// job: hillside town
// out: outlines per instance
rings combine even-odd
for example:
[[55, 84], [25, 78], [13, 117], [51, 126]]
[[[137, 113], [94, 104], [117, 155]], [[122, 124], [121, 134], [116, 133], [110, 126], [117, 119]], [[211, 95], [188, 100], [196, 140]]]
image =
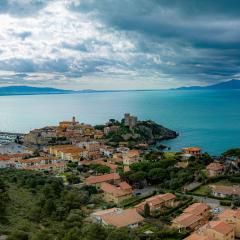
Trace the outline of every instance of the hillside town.
[[[40, 129], [35, 129], [15, 141], [20, 146], [16, 151], [4, 152], [0, 153], [0, 171], [8, 170], [30, 172], [36, 172], [61, 179], [66, 187], [70, 187], [79, 190], [93, 191], [97, 200], [93, 203], [87, 204], [84, 208], [87, 221], [106, 227], [137, 229], [141, 233], [142, 239], [152, 239], [160, 224], [166, 229], [175, 231], [179, 235], [177, 239], [194, 240], [228, 240], [240, 238], [240, 185], [240, 150], [232, 149], [219, 156], [211, 156], [203, 151], [200, 147], [187, 146], [177, 152], [165, 151], [156, 147], [161, 140], [177, 137], [176, 133], [151, 121], [139, 121], [137, 117], [125, 114], [121, 121], [110, 119], [106, 124], [94, 126], [78, 122], [74, 116], [71, 121], [61, 121], [57, 126], [47, 126]], [[149, 133], [150, 128], [153, 124], [155, 130]], [[8, 239], [4, 233], [0, 239]], [[146, 130], [149, 134], [143, 134]]]

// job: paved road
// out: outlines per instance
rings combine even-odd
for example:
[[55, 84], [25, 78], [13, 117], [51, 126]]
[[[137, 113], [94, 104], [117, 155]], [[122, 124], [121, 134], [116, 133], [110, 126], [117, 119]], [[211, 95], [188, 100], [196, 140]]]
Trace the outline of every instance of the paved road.
[[188, 195], [191, 196], [196, 200], [199, 202], [202, 202], [207, 204], [212, 208], [219, 208], [221, 213], [223, 211], [226, 209], [228, 209], [231, 207], [225, 206], [221, 206], [220, 204], [220, 200], [206, 197], [195, 196], [193, 195]]
[[156, 187], [152, 186], [148, 186], [142, 189], [134, 189], [134, 195], [138, 195], [142, 196], [150, 194], [154, 191], [157, 190]]

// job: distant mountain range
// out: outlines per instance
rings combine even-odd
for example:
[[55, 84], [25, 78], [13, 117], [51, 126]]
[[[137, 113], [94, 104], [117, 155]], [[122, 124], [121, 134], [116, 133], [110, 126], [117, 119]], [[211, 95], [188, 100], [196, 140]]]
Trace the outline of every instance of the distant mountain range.
[[240, 89], [240, 80], [238, 80], [232, 79], [234, 80], [227, 81], [212, 85], [206, 86], [195, 86], [185, 87], [181, 87], [173, 90], [229, 90]]
[[22, 86], [8, 86], [6, 87], [1, 87], [0, 90], [0, 95], [28, 95], [45, 94], [64, 94], [71, 93], [74, 92], [70, 90], [66, 90], [51, 88], [42, 88], [38, 87]]
[[[72, 94], [85, 93], [106, 92], [116, 92], [137, 91], [155, 91], [150, 89], [148, 90], [93, 90], [91, 89], [75, 91], [73, 90], [68, 90], [53, 88], [42, 87], [20, 86], [8, 86], [6, 87], [0, 87], [0, 96], [9, 95], [31, 95], [52, 94]], [[180, 87], [181, 88], [171, 89], [172, 90], [221, 90], [225, 90], [240, 89], [240, 80], [232, 80], [224, 82], [217, 84], [211, 85], [202, 87], [202, 86]]]
[[94, 90], [90, 90], [92, 89], [86, 90], [75, 91], [73, 90], [67, 90], [54, 88], [40, 87], [22, 86], [8, 86], [6, 87], [0, 87], [0, 95], [32, 95], [51, 94], [65, 94], [80, 93], [84, 93], [97, 92]]

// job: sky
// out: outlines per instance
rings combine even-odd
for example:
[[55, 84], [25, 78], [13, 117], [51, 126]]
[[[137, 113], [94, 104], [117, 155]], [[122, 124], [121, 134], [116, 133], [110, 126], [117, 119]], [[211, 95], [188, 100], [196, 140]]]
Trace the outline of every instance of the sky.
[[232, 79], [238, 79], [240, 75], [240, 0], [235, 0], [0, 0], [0, 86], [15, 85], [47, 86], [68, 89], [157, 89], [196, 85], [209, 85]]

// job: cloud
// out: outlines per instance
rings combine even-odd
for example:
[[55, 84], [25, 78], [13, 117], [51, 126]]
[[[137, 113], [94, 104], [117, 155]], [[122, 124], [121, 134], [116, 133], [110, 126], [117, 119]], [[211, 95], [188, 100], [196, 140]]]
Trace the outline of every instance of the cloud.
[[24, 40], [32, 35], [33, 34], [29, 31], [24, 31], [26, 32], [17, 33], [16, 36], [22, 38], [20, 39]]
[[33, 16], [36, 14], [52, 0], [1, 0], [0, 9], [0, 14], [9, 14], [15, 17], [22, 17]]
[[161, 88], [195, 84], [204, 85], [230, 79], [240, 75], [240, 55], [239, 51], [240, 29], [240, 4], [238, 0], [216, 0], [210, 1], [184, 0], [180, 1], [176, 0], [80, 0], [2, 0], [0, 7], [0, 71], [15, 73], [6, 79], [0, 73], [0, 78], [8, 81], [12, 77], [14, 83], [25, 81], [30, 84], [42, 84], [57, 85], [61, 87], [84, 88]]

